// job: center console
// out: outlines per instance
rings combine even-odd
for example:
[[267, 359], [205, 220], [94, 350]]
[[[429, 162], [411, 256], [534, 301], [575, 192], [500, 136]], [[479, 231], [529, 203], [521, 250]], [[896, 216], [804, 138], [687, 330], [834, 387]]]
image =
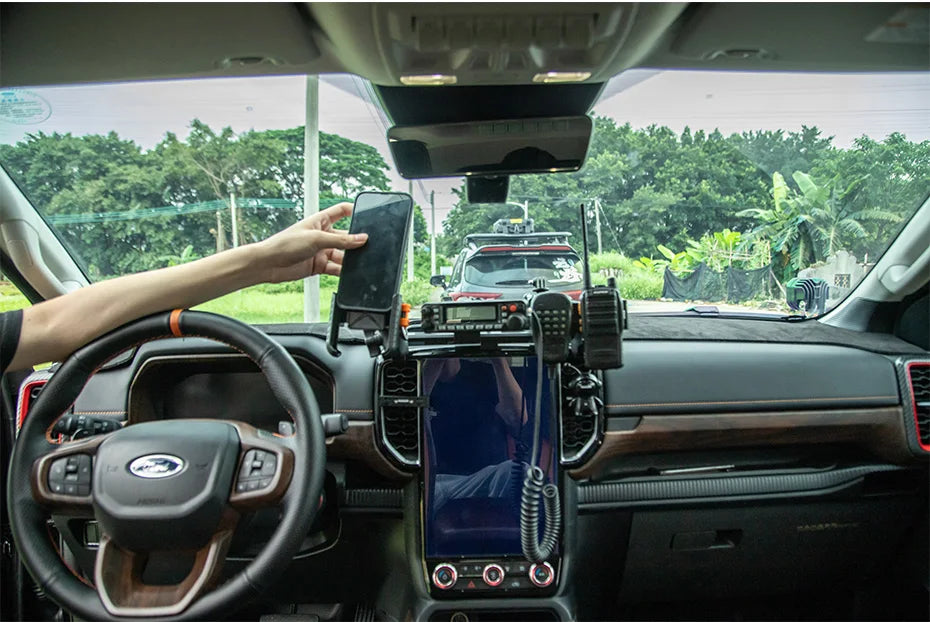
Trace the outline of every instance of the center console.
[[383, 347], [391, 338], [366, 337], [371, 353], [382, 352], [376, 385], [376, 437], [385, 455], [416, 478], [405, 505], [407, 552], [416, 592], [413, 619], [437, 620], [504, 619], [572, 619], [572, 550], [561, 543], [574, 541], [578, 490], [562, 473], [585, 462], [603, 437], [603, 399], [602, 370], [621, 367], [620, 342], [625, 312], [614, 283], [593, 288], [586, 272], [585, 288], [577, 304], [564, 294], [547, 291], [543, 282], [520, 301], [431, 302], [422, 308], [420, 325], [404, 334], [403, 348]]
[[431, 593], [436, 598], [506, 595], [543, 595], [553, 593], [557, 587], [560, 562], [558, 549], [542, 563], [529, 563], [521, 551], [521, 495], [525, 473], [532, 456], [538, 414], [539, 437], [536, 464], [542, 469], [546, 482], [559, 483], [558, 424], [552, 413], [559, 399], [558, 383], [552, 383], [544, 373], [540, 386], [536, 356], [502, 356], [465, 358], [431, 358], [423, 361], [421, 371], [423, 414], [421, 444], [423, 449], [422, 490], [422, 529], [423, 555]]

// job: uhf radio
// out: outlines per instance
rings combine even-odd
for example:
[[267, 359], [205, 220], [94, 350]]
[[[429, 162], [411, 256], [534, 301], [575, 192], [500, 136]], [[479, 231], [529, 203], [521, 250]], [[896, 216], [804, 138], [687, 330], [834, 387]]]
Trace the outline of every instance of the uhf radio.
[[606, 286], [593, 286], [591, 282], [587, 229], [587, 222], [584, 203], [580, 208], [582, 226], [583, 260], [583, 289], [580, 299], [583, 363], [587, 369], [610, 369], [622, 367], [622, 357], [621, 353], [622, 333], [626, 311], [625, 305], [620, 296], [614, 277], [609, 277]]

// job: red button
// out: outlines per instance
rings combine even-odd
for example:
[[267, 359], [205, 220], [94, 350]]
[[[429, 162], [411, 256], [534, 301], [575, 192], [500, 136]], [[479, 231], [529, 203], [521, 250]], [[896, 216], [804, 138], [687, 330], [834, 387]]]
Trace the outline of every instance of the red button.
[[506, 311], [507, 309], [507, 305], [501, 305], [501, 309], [502, 311]]
[[509, 311], [512, 312], [516, 312], [517, 310], [517, 305], [515, 304], [511, 304], [509, 308]]

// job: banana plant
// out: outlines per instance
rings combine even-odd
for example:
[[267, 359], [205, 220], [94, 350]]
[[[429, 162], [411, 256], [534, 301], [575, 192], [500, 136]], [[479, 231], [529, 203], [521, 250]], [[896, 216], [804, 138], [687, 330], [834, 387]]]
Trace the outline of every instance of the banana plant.
[[657, 273], [661, 273], [668, 269], [677, 275], [689, 273], [693, 270], [692, 261], [687, 251], [675, 252], [663, 245], [659, 244], [656, 248], [664, 257], [664, 259], [657, 259], [642, 257], [638, 260], [634, 262], [634, 265]]

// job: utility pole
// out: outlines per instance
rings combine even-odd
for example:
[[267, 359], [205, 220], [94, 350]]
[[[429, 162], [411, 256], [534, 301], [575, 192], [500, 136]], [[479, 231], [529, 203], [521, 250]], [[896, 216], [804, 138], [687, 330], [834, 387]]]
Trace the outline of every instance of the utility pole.
[[[407, 261], [407, 273], [406, 280], [410, 281], [414, 280], [414, 228], [415, 218], [410, 218], [410, 228], [408, 232]], [[413, 192], [413, 184], [412, 180], [408, 180], [408, 193], [412, 198]]]
[[435, 191], [433, 190], [430, 194], [431, 216], [430, 222], [431, 232], [430, 240], [431, 262], [431, 268], [430, 275], [435, 275], [437, 269], [436, 248], [435, 199]]
[[[307, 75], [306, 80], [306, 86], [304, 148], [304, 217], [309, 217], [319, 211], [319, 112], [318, 108], [319, 94], [319, 78], [315, 75]], [[320, 318], [320, 305], [319, 276], [304, 278], [304, 322], [318, 322]]]
[[597, 197], [594, 202], [595, 208], [595, 218], [596, 230], [597, 250], [598, 254], [602, 254], [602, 240], [601, 225], [600, 214], [601, 208], [599, 199]]
[[528, 200], [523, 201], [523, 215], [524, 221], [525, 223], [528, 219]]
[[222, 211], [217, 209], [216, 214], [216, 252], [219, 253], [225, 250], [225, 233], [222, 218]]
[[232, 248], [238, 248], [238, 229], [237, 216], [236, 195], [234, 190], [230, 194], [231, 229], [232, 231]]

